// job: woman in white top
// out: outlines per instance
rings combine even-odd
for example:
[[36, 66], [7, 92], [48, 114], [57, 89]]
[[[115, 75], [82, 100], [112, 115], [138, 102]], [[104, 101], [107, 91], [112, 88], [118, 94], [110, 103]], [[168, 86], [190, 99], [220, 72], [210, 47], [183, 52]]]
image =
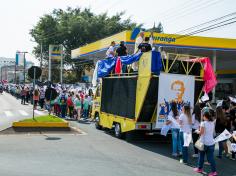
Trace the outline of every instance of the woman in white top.
[[184, 141], [184, 135], [187, 136], [187, 135], [191, 135], [192, 133], [192, 117], [190, 109], [190, 106], [188, 105], [184, 105], [183, 109], [183, 113], [181, 114], [179, 118], [180, 124], [180, 134], [182, 147], [183, 159], [180, 161], [186, 164], [188, 159], [188, 146], [187, 146], [188, 144], [185, 145], [183, 144], [188, 142]]
[[177, 154], [182, 154], [182, 147], [180, 141], [180, 133], [179, 116], [176, 102], [172, 102], [171, 105], [171, 111], [168, 116], [166, 124], [169, 125], [169, 124], [171, 125], [172, 139], [172, 155], [176, 157], [179, 155]]
[[211, 168], [211, 174], [210, 172], [208, 176], [216, 176], [217, 174], [216, 170], [216, 166], [214, 158], [214, 149], [215, 145], [214, 136], [215, 125], [214, 120], [210, 113], [207, 111], [206, 110], [203, 114], [203, 118], [204, 120], [205, 121], [201, 122], [200, 129], [200, 133], [199, 131], [201, 141], [204, 145], [204, 149], [203, 151], [199, 151], [198, 167], [194, 169], [195, 172], [202, 173], [203, 171], [203, 167], [205, 154], [207, 155], [207, 159], [210, 164]]
[[196, 132], [198, 132], [200, 128], [201, 116], [201, 112], [200, 105], [198, 104], [196, 104], [193, 111], [192, 118], [192, 125], [193, 123], [192, 130], [192, 136], [193, 140], [194, 152], [193, 157], [198, 157], [198, 150], [195, 146], [195, 144], [199, 137], [199, 134]]

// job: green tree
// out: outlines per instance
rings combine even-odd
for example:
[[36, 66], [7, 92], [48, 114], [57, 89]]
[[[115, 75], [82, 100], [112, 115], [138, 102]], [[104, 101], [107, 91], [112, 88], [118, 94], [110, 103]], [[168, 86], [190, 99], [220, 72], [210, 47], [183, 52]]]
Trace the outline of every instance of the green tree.
[[134, 29], [138, 25], [130, 20], [131, 19], [122, 20], [123, 12], [122, 12], [110, 17], [105, 13], [97, 15], [93, 13], [90, 9], [86, 9], [82, 10], [79, 8], [67, 8], [66, 10], [58, 9], [54, 9], [52, 13], [42, 16], [35, 26], [30, 31], [32, 38], [36, 41], [38, 45], [34, 49], [33, 53], [35, 54], [36, 58], [40, 58], [40, 45], [42, 42], [43, 50], [43, 61], [44, 65], [47, 65], [48, 59], [48, 50], [50, 44], [62, 44], [65, 50], [64, 57], [64, 61], [67, 66], [72, 68], [73, 71], [76, 72], [76, 78], [80, 78], [83, 69], [79, 68], [81, 66], [76, 66], [71, 58], [71, 50], [103, 38], [128, 29]]
[[154, 26], [151, 28], [146, 31], [148, 31], [152, 32], [163, 33], [164, 31], [163, 27], [161, 22], [159, 22], [157, 26], [157, 28], [154, 22]]

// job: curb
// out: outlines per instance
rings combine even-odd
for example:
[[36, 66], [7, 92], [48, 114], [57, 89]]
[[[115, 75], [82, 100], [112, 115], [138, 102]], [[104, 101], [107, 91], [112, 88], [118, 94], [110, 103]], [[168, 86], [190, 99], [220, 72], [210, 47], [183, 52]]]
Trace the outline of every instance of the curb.
[[69, 128], [69, 123], [67, 122], [13, 122], [12, 127], [16, 127], [18, 128], [23, 127], [21, 128], [29, 127], [44, 128]]

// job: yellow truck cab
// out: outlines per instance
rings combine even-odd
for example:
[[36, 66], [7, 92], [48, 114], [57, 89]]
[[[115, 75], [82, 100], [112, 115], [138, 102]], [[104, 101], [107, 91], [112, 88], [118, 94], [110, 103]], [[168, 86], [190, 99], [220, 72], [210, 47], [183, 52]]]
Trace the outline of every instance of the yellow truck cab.
[[99, 84], [96, 88], [93, 99], [92, 109], [91, 116], [93, 120], [94, 118], [94, 120], [98, 118], [100, 113], [101, 99], [101, 88]]
[[[196, 58], [196, 56], [189, 56], [178, 54], [167, 53], [166, 57], [161, 57], [162, 68], [160, 75], [153, 73], [151, 68], [153, 63], [152, 52], [147, 52], [142, 54], [142, 55], [138, 62], [139, 67], [138, 72], [126, 73], [118, 75], [114, 74], [109, 74], [111, 75], [102, 78], [101, 88], [96, 90], [101, 91], [101, 96], [96, 96], [93, 106], [93, 116], [96, 120], [95, 124], [98, 129], [104, 128], [113, 129], [116, 137], [121, 138], [128, 132], [135, 130], [142, 130], [146, 132], [160, 131], [165, 122], [167, 116], [160, 113], [166, 112], [166, 106], [163, 110], [162, 106], [166, 101], [165, 97], [161, 99], [165, 94], [169, 94], [168, 91], [175, 91], [176, 96], [179, 97], [184, 97], [184, 91], [188, 89], [189, 86], [183, 87], [179, 84], [180, 80], [173, 83], [165, 79], [169, 77], [174, 77], [183, 79], [182, 83], [187, 77], [194, 81], [191, 83], [194, 89], [191, 94], [192, 98], [191, 106], [193, 106], [198, 100], [202, 92], [202, 88], [204, 83], [202, 78], [201, 71], [203, 66], [199, 63], [191, 62], [186, 61], [186, 58]], [[167, 91], [160, 94], [160, 89]], [[164, 88], [165, 84], [172, 86]], [[170, 101], [177, 100], [177, 98], [175, 98]], [[183, 94], [181, 94], [181, 90], [183, 90]], [[159, 99], [162, 102], [158, 102]]]

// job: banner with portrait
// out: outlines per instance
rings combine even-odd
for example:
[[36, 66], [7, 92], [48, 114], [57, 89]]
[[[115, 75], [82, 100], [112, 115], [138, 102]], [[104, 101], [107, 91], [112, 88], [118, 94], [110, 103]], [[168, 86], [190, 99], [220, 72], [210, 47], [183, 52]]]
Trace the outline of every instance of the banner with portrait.
[[183, 105], [188, 103], [192, 108], [194, 105], [194, 94], [195, 80], [194, 76], [176, 74], [162, 73], [161, 73], [159, 77], [158, 101], [157, 109], [157, 113], [156, 128], [162, 128], [163, 124], [165, 123], [166, 119], [171, 111], [171, 104], [174, 100], [177, 104], [177, 107], [179, 112], [181, 113]]

